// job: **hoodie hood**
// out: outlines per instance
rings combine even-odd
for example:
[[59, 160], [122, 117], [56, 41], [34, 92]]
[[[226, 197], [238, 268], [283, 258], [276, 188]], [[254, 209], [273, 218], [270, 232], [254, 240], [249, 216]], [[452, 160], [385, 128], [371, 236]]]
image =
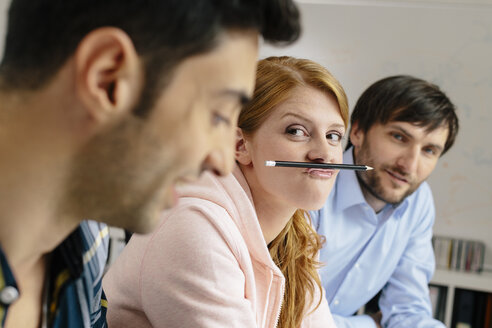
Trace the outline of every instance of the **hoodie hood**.
[[209, 172], [204, 172], [198, 181], [194, 183], [181, 186], [178, 190], [179, 197], [182, 199], [189, 197], [201, 199], [211, 202], [225, 209], [229, 216], [222, 219], [228, 220], [232, 219], [238, 228], [246, 243], [250, 252], [251, 257], [258, 261], [262, 262], [279, 274], [282, 275], [280, 271], [271, 258], [260, 226], [254, 206], [251, 192], [248, 184], [243, 174], [238, 165], [235, 165], [232, 174], [223, 177], [219, 177]]

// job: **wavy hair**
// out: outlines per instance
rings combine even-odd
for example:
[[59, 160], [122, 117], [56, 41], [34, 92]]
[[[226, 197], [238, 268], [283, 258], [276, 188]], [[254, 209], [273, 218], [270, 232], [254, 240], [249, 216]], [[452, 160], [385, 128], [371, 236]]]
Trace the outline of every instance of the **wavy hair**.
[[[298, 209], [281, 232], [268, 246], [270, 254], [275, 264], [279, 267], [286, 279], [286, 285], [283, 303], [278, 326], [284, 328], [299, 328], [308, 308], [316, 301], [315, 310], [322, 301], [321, 284], [317, 270], [321, 266], [316, 257], [325, 239], [316, 233], [310, 222], [309, 216], [306, 211]], [[282, 57], [269, 57], [259, 61], [257, 70], [256, 83], [253, 99], [242, 110], [239, 116], [238, 125], [245, 135], [252, 135], [263, 123], [277, 106], [288, 98], [293, 89], [300, 86], [312, 87], [326, 93], [333, 95], [337, 100], [342, 118], [346, 128], [349, 120], [348, 100], [342, 87], [326, 68], [310, 60], [284, 56]], [[320, 291], [318, 300], [314, 300], [314, 296], [316, 288]]]

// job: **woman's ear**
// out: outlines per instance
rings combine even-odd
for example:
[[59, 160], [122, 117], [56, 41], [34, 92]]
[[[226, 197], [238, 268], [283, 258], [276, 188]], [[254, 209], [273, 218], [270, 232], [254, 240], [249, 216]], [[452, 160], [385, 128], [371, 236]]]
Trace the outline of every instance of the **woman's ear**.
[[247, 145], [248, 141], [244, 138], [244, 134], [240, 128], [236, 128], [236, 133], [235, 154], [236, 161], [243, 165], [249, 165], [251, 162], [251, 158], [248, 149]]

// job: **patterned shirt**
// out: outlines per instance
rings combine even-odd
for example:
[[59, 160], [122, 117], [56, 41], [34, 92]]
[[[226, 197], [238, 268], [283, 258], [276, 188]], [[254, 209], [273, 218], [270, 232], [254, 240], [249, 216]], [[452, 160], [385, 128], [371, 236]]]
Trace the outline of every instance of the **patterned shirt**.
[[[101, 328], [107, 327], [106, 322], [106, 310], [107, 304], [102, 289], [102, 278], [107, 258], [109, 241], [108, 234], [108, 228], [104, 224], [93, 221], [83, 221], [49, 256], [44, 297], [42, 327], [59, 328], [65, 327], [76, 328], [86, 328], [90, 327]], [[9, 307], [19, 296], [17, 284], [3, 252], [0, 247], [0, 327], [4, 327]]]

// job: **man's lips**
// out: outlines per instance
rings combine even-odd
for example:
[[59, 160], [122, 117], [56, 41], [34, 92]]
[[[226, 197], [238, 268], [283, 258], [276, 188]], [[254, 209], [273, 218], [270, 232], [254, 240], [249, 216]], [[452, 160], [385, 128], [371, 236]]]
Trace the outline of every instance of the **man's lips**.
[[401, 182], [404, 183], [409, 183], [407, 179], [406, 179], [401, 175], [398, 174], [394, 172], [389, 170], [385, 170], [390, 176], [396, 180]]
[[179, 177], [174, 180], [174, 184], [179, 186], [184, 184], [188, 184], [196, 182], [199, 178], [201, 174], [201, 173], [199, 174], [191, 174], [183, 175]]

